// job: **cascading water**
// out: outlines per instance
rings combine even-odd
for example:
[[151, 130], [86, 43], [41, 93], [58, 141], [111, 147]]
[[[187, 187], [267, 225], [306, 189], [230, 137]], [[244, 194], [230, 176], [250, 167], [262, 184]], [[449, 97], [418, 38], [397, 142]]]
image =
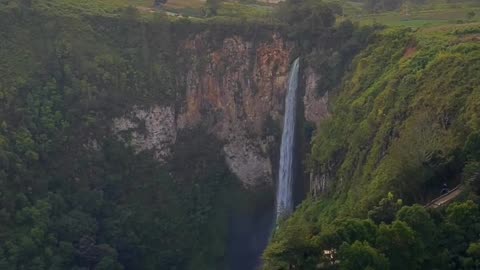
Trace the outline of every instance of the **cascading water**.
[[283, 130], [280, 153], [279, 174], [278, 187], [276, 201], [276, 219], [277, 221], [283, 217], [290, 215], [293, 210], [293, 191], [294, 161], [293, 163], [295, 140], [295, 130], [297, 103], [298, 73], [299, 73], [299, 58], [297, 58], [292, 65], [289, 76], [288, 86], [288, 90], [285, 102], [285, 110]]
[[294, 204], [293, 199], [294, 153], [296, 113], [299, 63], [299, 59], [295, 59], [290, 71], [289, 77], [287, 94], [285, 102], [285, 108], [284, 125], [281, 145], [278, 188], [275, 208], [272, 202], [271, 198], [262, 198], [262, 203], [258, 204], [253, 211], [249, 211], [245, 213], [238, 213], [234, 214], [231, 220], [228, 253], [228, 264], [232, 270], [252, 270], [261, 268], [261, 255], [268, 243], [275, 226], [275, 221], [292, 213]]

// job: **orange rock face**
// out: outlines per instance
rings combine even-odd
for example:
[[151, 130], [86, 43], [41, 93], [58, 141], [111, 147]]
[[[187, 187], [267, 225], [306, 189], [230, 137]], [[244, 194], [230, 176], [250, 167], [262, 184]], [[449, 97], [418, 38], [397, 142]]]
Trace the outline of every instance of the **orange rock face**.
[[[278, 147], [272, 135], [266, 131], [266, 121], [273, 121], [280, 127], [282, 122], [287, 83], [293, 45], [274, 34], [266, 41], [254, 43], [239, 36], [228, 37], [214, 47], [207, 33], [199, 34], [183, 43], [178, 54], [189, 57], [182, 80], [186, 89], [186, 99], [177, 118], [178, 128], [186, 128], [207, 123], [208, 130], [225, 142], [224, 149], [227, 163], [233, 171], [246, 186], [253, 186], [264, 183], [270, 184], [273, 182], [272, 163], [268, 154], [272, 147]], [[305, 95], [303, 99], [306, 120], [318, 124], [328, 116], [327, 97], [316, 96], [316, 83], [318, 78], [311, 69], [305, 69]]]
[[[134, 132], [138, 125], [134, 126], [131, 117], [146, 122], [145, 134], [135, 133], [129, 135], [136, 139], [133, 146], [139, 151], [146, 149], [154, 150], [160, 160], [167, 160], [170, 147], [176, 140], [177, 131], [200, 126], [209, 133], [214, 135], [224, 143], [223, 148], [226, 162], [232, 171], [247, 188], [273, 183], [273, 174], [272, 169], [279, 160], [271, 160], [272, 149], [278, 149], [280, 131], [272, 132], [272, 125], [281, 128], [290, 66], [292, 60], [290, 56], [293, 45], [274, 34], [262, 41], [246, 40], [239, 36], [229, 36], [220, 41], [211, 40], [208, 32], [203, 32], [185, 40], [179, 44], [177, 53], [178, 59], [177, 88], [185, 90], [179, 104], [159, 105], [154, 109], [150, 108], [140, 111], [134, 108], [132, 112], [116, 120], [113, 126], [113, 131], [124, 132]], [[310, 68], [305, 70], [305, 116], [308, 121], [317, 123], [327, 116], [326, 98], [315, 96], [317, 77]], [[148, 119], [158, 119], [149, 125]]]
[[210, 131], [226, 143], [224, 148], [227, 162], [234, 173], [247, 185], [255, 185], [261, 182], [272, 182], [272, 167], [267, 150], [272, 141], [265, 132], [265, 123], [269, 118], [280, 123], [283, 108], [290, 63], [290, 54], [292, 46], [274, 34], [270, 40], [257, 44], [237, 36], [225, 38], [220, 46], [209, 48], [209, 41], [207, 35], [199, 34], [187, 41], [180, 48], [179, 54], [191, 57], [183, 80], [186, 86], [186, 100], [178, 117], [179, 128], [191, 127], [211, 120]]
[[265, 121], [269, 116], [278, 120], [280, 110], [282, 110], [290, 59], [291, 46], [276, 36], [272, 37], [271, 41], [259, 44], [254, 47], [252, 43], [237, 36], [226, 38], [220, 48], [210, 49], [205, 45], [209, 42], [204, 35], [199, 34], [193, 39], [186, 42], [181, 49], [183, 55], [190, 55], [192, 64], [185, 75], [186, 89], [186, 101], [181, 117], [185, 126], [191, 126], [201, 121], [206, 112], [215, 113], [220, 118], [215, 122], [214, 132], [224, 138], [231, 129], [238, 126], [240, 122], [245, 126], [249, 126], [249, 131], [260, 134]]
[[[130, 143], [137, 152], [152, 151], [160, 162], [167, 162], [172, 153], [171, 146], [176, 143], [176, 134], [183, 129], [198, 127], [217, 137], [222, 143], [225, 160], [230, 169], [247, 188], [263, 185], [272, 185], [274, 173], [272, 169], [279, 160], [271, 160], [272, 153], [279, 148], [284, 107], [293, 45], [274, 34], [259, 41], [254, 38], [245, 39], [239, 36], [229, 36], [219, 40], [217, 36], [211, 35], [206, 31], [178, 43], [176, 69], [177, 88], [180, 97], [177, 104], [158, 104], [147, 109], [142, 106], [134, 107], [129, 113], [115, 119], [112, 124], [112, 131], [121, 139], [130, 138]], [[328, 116], [326, 97], [317, 97], [317, 77], [311, 68], [305, 68], [303, 74], [305, 96], [303, 98], [306, 120], [317, 123]]]

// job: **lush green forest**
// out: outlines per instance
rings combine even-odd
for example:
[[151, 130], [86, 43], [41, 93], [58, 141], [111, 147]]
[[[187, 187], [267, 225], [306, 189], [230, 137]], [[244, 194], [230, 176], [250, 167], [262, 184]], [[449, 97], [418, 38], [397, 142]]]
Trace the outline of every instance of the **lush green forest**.
[[[358, 24], [345, 8], [353, 3], [339, 3], [291, 0], [269, 10], [232, 3], [208, 2], [208, 18], [189, 18], [142, 10], [149, 2], [132, 0], [112, 1], [0, 0], [0, 191], [0, 269], [227, 269], [227, 226], [233, 212], [248, 213], [260, 197], [242, 186], [225, 165], [221, 142], [200, 128], [180, 132], [169, 164], [159, 163], [150, 152], [138, 153], [109, 132], [108, 127], [112, 119], [123, 114], [133, 105], [176, 104], [185, 98], [185, 88], [176, 80], [185, 64], [177, 54], [178, 41], [201, 31], [208, 31], [212, 44], [232, 34], [261, 39], [264, 33], [277, 32], [293, 46], [292, 55], [302, 57], [302, 63], [319, 73], [318, 95], [328, 94], [331, 117], [316, 130], [305, 165], [307, 171], [326, 180], [325, 188], [308, 197], [289, 219], [279, 224], [264, 255], [264, 269], [477, 269], [480, 263], [480, 214], [478, 206], [480, 158], [480, 25], [475, 22], [475, 14], [463, 21], [435, 27], [411, 28]], [[463, 192], [456, 203], [435, 210], [422, 206], [439, 195], [444, 182], [450, 187], [463, 184]], [[361, 5], [368, 12], [399, 11], [406, 2], [369, 1]], [[408, 3], [420, 7], [429, 3], [417, 1]]]
[[[302, 203], [291, 218], [281, 224], [264, 255], [266, 269], [476, 269], [478, 265], [478, 235], [479, 231], [478, 190], [480, 155], [479, 140], [480, 46], [477, 39], [480, 29], [479, 24], [464, 24], [419, 29], [399, 28], [385, 29], [374, 36], [365, 50], [353, 61], [352, 68], [331, 94], [332, 117], [321, 125], [314, 137], [308, 163], [308, 169], [325, 181], [325, 188]], [[457, 203], [438, 209], [426, 209], [422, 206], [439, 195], [443, 185], [453, 187], [463, 183], [464, 190]]]
[[[179, 135], [179, 144], [174, 146], [174, 155], [170, 164], [160, 165], [153, 157], [153, 153], [135, 154], [133, 150], [108, 133], [108, 123], [114, 117], [120, 115], [133, 104], [173, 103], [185, 93], [175, 85], [176, 64], [174, 40], [181, 38], [189, 27], [182, 22], [172, 23], [161, 16], [145, 22], [134, 8], [122, 9], [115, 17], [91, 14], [55, 13], [30, 5], [30, 1], [1, 1], [0, 6], [0, 122], [0, 269], [223, 269], [225, 261], [225, 246], [227, 214], [242, 201], [242, 188], [228, 170], [221, 152], [221, 143], [201, 130], [188, 130]], [[93, 138], [101, 150], [90, 147]]]
[[478, 204], [471, 201], [460, 203], [455, 203], [442, 210], [428, 210], [422, 205], [402, 206], [402, 201], [394, 199], [391, 193], [386, 197], [369, 214], [369, 218], [349, 218], [339, 219], [329, 225], [319, 226], [312, 221], [313, 213], [303, 214], [308, 220], [299, 223], [297, 218], [287, 221], [275, 237], [274, 241], [265, 252], [265, 269], [380, 269], [476, 269], [479, 264], [479, 251], [480, 245], [478, 239], [480, 220], [480, 214]]
[[[227, 269], [227, 224], [232, 215], [248, 216], [260, 198], [245, 190], [227, 168], [221, 148], [223, 144], [200, 128], [182, 131], [173, 150], [173, 156], [167, 165], [158, 163], [150, 152], [138, 154], [109, 132], [111, 119], [123, 115], [132, 105], [175, 104], [185, 98], [185, 90], [177, 80], [183, 69], [182, 57], [176, 57], [179, 41], [201, 31], [209, 31], [213, 47], [226, 36], [235, 34], [262, 39], [265, 33], [280, 32], [299, 48], [297, 54], [323, 55], [323, 64], [317, 63], [316, 70], [332, 68], [325, 85], [330, 87], [341, 80], [342, 72], [356, 53], [364, 47], [373, 28], [369, 27], [359, 30], [349, 21], [335, 27], [335, 16], [330, 6], [311, 1], [304, 6], [286, 6], [279, 14], [291, 14], [290, 9], [298, 11], [298, 15], [288, 17], [284, 23], [219, 17], [196, 20], [168, 17], [160, 13], [147, 16], [135, 8], [116, 6], [107, 1], [98, 5], [65, 1], [7, 1], [0, 2], [0, 74], [0, 162], [0, 211], [2, 220], [0, 234], [0, 264], [2, 269]], [[299, 17], [311, 15], [309, 21], [302, 23]], [[308, 25], [312, 23], [318, 24], [313, 33]], [[263, 192], [262, 199], [272, 196]], [[335, 46], [338, 40], [344, 46]], [[327, 57], [327, 51], [336, 56]]]
[[[0, 123], [0, 210], [2, 219], [0, 233], [0, 269], [227, 269], [230, 220], [237, 215], [245, 219], [242, 224], [251, 225], [257, 206], [273, 199], [271, 190], [246, 190], [226, 166], [221, 142], [201, 127], [179, 132], [169, 163], [161, 164], [154, 158], [153, 151], [140, 154], [113, 135], [109, 129], [113, 118], [122, 116], [136, 104], [145, 107], [161, 104], [176, 105], [185, 99], [185, 86], [177, 81], [189, 61], [177, 53], [179, 42], [201, 32], [209, 32], [210, 46], [219, 46], [227, 36], [238, 35], [260, 41], [274, 31], [287, 32], [278, 22], [265, 23], [263, 18], [248, 20], [242, 17], [222, 16], [201, 19], [169, 17], [162, 13], [147, 14], [128, 4], [133, 1], [24, 1], [0, 0]], [[354, 32], [346, 24], [347, 33], [336, 34], [348, 41]], [[349, 50], [351, 55], [360, 49], [355, 43]], [[336, 33], [331, 24], [322, 27]]]

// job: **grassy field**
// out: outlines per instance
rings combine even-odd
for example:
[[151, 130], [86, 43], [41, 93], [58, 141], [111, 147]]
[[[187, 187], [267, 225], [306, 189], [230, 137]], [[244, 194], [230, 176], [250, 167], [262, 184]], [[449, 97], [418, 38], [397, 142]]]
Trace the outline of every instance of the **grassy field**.
[[[33, 3], [36, 7], [47, 12], [52, 12], [58, 14], [73, 16], [81, 14], [93, 14], [109, 16], [113, 16], [117, 14], [120, 9], [130, 6], [135, 7], [143, 14], [147, 15], [152, 13], [166, 11], [169, 15], [203, 18], [205, 13], [204, 8], [206, 0], [168, 0], [166, 4], [159, 8], [154, 8], [154, 0], [41, 0]], [[218, 11], [218, 15], [222, 17], [233, 17], [253, 19], [257, 18], [263, 20], [270, 15], [273, 8], [271, 6], [250, 4], [244, 4], [232, 2], [223, 2]]]
[[[449, 24], [462, 24], [480, 21], [480, 4], [464, 3], [449, 4], [442, 0], [433, 0], [430, 3], [422, 6], [414, 6], [397, 11], [374, 14], [366, 14], [361, 3], [357, 2], [347, 1], [343, 2], [345, 16], [338, 20], [349, 19], [364, 25], [368, 24], [377, 23], [392, 26], [425, 27]], [[150, 14], [161, 11], [171, 12], [168, 14], [191, 17], [203, 18], [205, 13], [204, 10], [205, 0], [168, 0], [165, 5], [157, 9], [153, 7], [154, 0], [43, 0], [34, 2], [36, 6], [41, 9], [57, 13], [74, 16], [81, 14], [98, 14], [108, 16], [115, 16], [119, 9], [129, 6], [135, 7], [143, 14]], [[257, 4], [246, 4], [235, 2], [223, 2], [218, 11], [219, 17], [226, 17], [245, 18], [251, 20], [270, 20], [274, 6]], [[475, 15], [469, 18], [467, 14], [473, 11]]]
[[45, 0], [43, 1], [34, 2], [36, 6], [42, 9], [57, 12], [68, 14], [84, 13], [85, 14], [102, 14], [107, 15], [116, 13], [120, 8], [124, 8], [128, 6], [140, 6], [151, 7], [153, 2], [150, 0], [82, 0]]
[[[232, 2], [223, 2], [220, 6], [218, 12], [218, 16], [229, 17], [254, 18], [258, 18], [263, 19], [271, 14], [273, 7], [269, 6], [249, 4], [245, 4]], [[204, 10], [205, 0], [170, 0], [159, 10], [163, 10], [185, 16], [198, 17], [204, 17]]]
[[[343, 2], [345, 18], [364, 24], [378, 23], [393, 26], [402, 26], [417, 27], [447, 24], [454, 24], [480, 21], [480, 4], [464, 3], [449, 4], [442, 0], [432, 0], [430, 3], [422, 6], [413, 6], [408, 8], [404, 8], [400, 11], [388, 12], [376, 14], [366, 14], [361, 3], [349, 1]], [[262, 18], [270, 16], [274, 7], [272, 6], [252, 5], [230, 2], [224, 2], [219, 9], [219, 16], [231, 17]], [[169, 0], [164, 7], [165, 10], [189, 16], [203, 17], [203, 8], [205, 0]], [[473, 18], [468, 18], [467, 14], [472, 11], [476, 14]]]
[[[480, 4], [475, 5], [466, 3], [462, 4], [455, 4], [435, 3], [433, 4], [409, 8], [408, 11], [404, 7], [401, 11], [387, 12], [376, 14], [362, 14], [360, 8], [362, 7], [357, 7], [357, 9], [351, 9], [346, 12], [348, 18], [361, 24], [367, 24], [378, 23], [393, 26], [401, 26], [416, 27], [431, 26], [449, 24], [458, 24], [476, 22], [480, 21]], [[473, 18], [469, 18], [467, 14], [472, 11], [476, 14]]]

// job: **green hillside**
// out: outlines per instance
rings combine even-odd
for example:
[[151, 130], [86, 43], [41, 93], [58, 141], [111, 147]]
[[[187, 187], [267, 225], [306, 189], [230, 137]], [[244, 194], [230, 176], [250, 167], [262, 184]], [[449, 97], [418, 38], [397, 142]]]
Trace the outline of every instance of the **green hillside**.
[[[315, 265], [323, 265], [324, 269], [423, 269], [471, 269], [478, 258], [475, 252], [480, 214], [477, 205], [472, 202], [452, 205], [445, 211], [427, 211], [419, 206], [401, 208], [402, 205], [423, 204], [438, 196], [444, 182], [451, 187], [462, 183], [468, 187], [463, 196], [477, 201], [480, 133], [480, 24], [450, 25], [413, 30], [408, 28], [388, 29], [381, 32], [353, 62], [353, 69], [344, 79], [331, 101], [332, 118], [321, 125], [313, 141], [308, 169], [327, 178], [327, 188], [319, 197], [306, 200], [297, 210], [292, 217], [281, 225], [265, 255], [267, 263], [265, 269], [316, 269]], [[335, 250], [334, 258], [324, 255], [323, 250]]]
[[[202, 130], [190, 130], [177, 135], [183, 143], [175, 146], [175, 155], [169, 164], [160, 164], [151, 153], [138, 154], [108, 132], [112, 118], [121, 116], [130, 107], [137, 104], [147, 106], [153, 102], [174, 104], [185, 93], [176, 86], [176, 42], [191, 31], [201, 31], [206, 25], [191, 29], [181, 22], [172, 22], [162, 16], [146, 22], [132, 9], [113, 11], [116, 7], [105, 2], [104, 6], [84, 3], [62, 3], [61, 7], [47, 6], [53, 2], [34, 3], [33, 7], [10, 4], [0, 7], [0, 144], [0, 269], [223, 269], [225, 261], [227, 219], [237, 205], [244, 205], [245, 192], [228, 169], [222, 155], [220, 142]], [[98, 152], [91, 147], [92, 143], [103, 145]], [[75, 13], [85, 4], [85, 13]], [[195, 174], [184, 173], [196, 170]]]
[[[206, 80], [228, 81], [235, 90], [234, 103], [243, 98], [237, 92], [266, 90], [272, 99], [280, 99], [282, 94], [269, 89], [245, 89], [255, 80], [277, 82], [274, 72], [262, 70], [264, 77], [244, 78], [261, 61], [268, 62], [271, 56], [301, 57], [302, 75], [317, 74], [317, 93], [328, 98], [329, 117], [314, 131], [312, 140], [306, 139], [314, 127], [301, 119], [300, 136], [307, 153], [301, 159], [306, 175], [312, 175], [310, 191], [291, 217], [279, 223], [263, 256], [265, 270], [362, 269], [478, 269], [480, 262], [480, 8], [477, 2], [371, 0], [351, 2], [304, 0], [292, 0], [276, 5], [250, 1], [201, 1], [171, 0], [158, 6], [147, 0], [0, 0], [0, 269], [16, 270], [105, 269], [226, 270], [229, 264], [229, 231], [235, 216], [239, 232], [247, 232], [244, 217], [269, 221], [268, 213], [255, 213], [256, 206], [271, 201], [273, 186], [246, 189], [233, 174], [225, 159], [223, 144], [212, 132], [211, 122], [225, 116], [210, 103], [196, 104], [212, 114], [199, 120], [198, 128], [179, 129], [170, 160], [165, 163], [159, 162], [152, 151], [138, 152], [111, 132], [112, 122], [134, 108], [167, 105], [180, 108], [187, 96], [186, 65], [200, 78], [202, 69], [238, 48], [249, 53], [241, 72], [225, 79], [223, 72], [213, 72]], [[461, 193], [451, 204], [434, 209], [423, 207], [442, 192], [459, 185]], [[280, 134], [280, 115], [268, 120], [265, 129]], [[257, 253], [239, 259], [256, 261], [261, 252], [257, 246], [233, 247]], [[242, 106], [238, 104], [223, 104], [222, 89], [204, 99], [220, 100], [215, 106]], [[253, 239], [268, 238], [269, 231], [261, 235], [252, 234]], [[275, 44], [256, 49], [266, 39]], [[194, 48], [184, 55], [181, 46]], [[271, 69], [289, 70], [272, 64]], [[272, 160], [276, 159], [277, 150], [272, 150]], [[201, 88], [199, 96], [209, 91]], [[211, 61], [204, 56], [212, 53]]]

